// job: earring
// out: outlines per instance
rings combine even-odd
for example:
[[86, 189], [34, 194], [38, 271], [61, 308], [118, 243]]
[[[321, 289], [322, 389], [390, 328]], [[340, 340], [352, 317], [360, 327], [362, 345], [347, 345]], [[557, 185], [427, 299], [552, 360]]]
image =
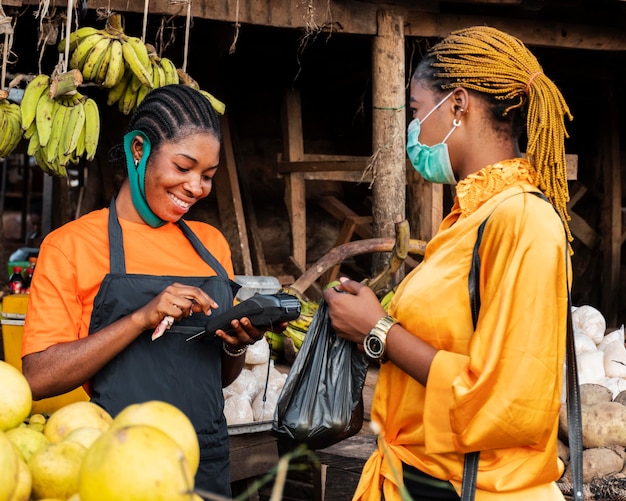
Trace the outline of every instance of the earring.
[[137, 169], [139, 161], [139, 160], [135, 158], [134, 160], [134, 164]]

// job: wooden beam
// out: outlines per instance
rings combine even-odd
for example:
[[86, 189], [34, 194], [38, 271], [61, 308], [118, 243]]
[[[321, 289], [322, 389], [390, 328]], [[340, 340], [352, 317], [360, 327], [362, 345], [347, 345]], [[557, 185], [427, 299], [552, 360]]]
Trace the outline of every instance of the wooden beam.
[[[579, 24], [531, 19], [524, 19], [514, 15], [510, 17], [437, 14], [438, 5], [432, 0], [415, 0], [391, 7], [406, 18], [405, 36], [434, 37], [444, 37], [451, 31], [473, 25], [490, 25], [515, 35], [529, 45], [596, 50], [626, 51], [626, 31], [609, 24], [612, 19], [607, 19], [604, 25]], [[311, 25], [320, 30], [373, 36], [377, 34], [377, 11], [379, 7], [376, 3], [357, 0], [327, 0], [323, 8], [307, 9], [308, 3], [300, 0], [240, 0], [236, 2], [229, 0], [199, 0], [192, 2], [191, 11], [192, 17], [234, 23], [311, 30]], [[109, 9], [113, 11], [143, 13], [144, 2], [124, 0], [88, 0], [89, 9]], [[185, 16], [187, 3], [168, 0], [151, 0], [149, 7], [149, 15]], [[41, 0], [4, 0], [3, 5], [21, 6], [25, 5], [38, 6]], [[483, 0], [477, 3], [514, 4], [520, 0]], [[55, 8], [65, 8], [67, 0], [55, 0]]]
[[626, 31], [620, 28], [614, 28], [608, 25], [596, 26], [553, 21], [543, 21], [536, 19], [529, 19], [482, 16], [420, 13], [412, 10], [407, 13], [407, 24], [404, 31], [407, 36], [432, 37], [444, 37], [453, 31], [474, 25], [488, 25], [499, 29], [519, 38], [527, 45], [578, 49], [622, 51], [626, 50]]
[[602, 250], [603, 258], [601, 298], [601, 305], [600, 310], [606, 318], [607, 326], [618, 326], [618, 316], [620, 292], [621, 251], [622, 233], [621, 164], [618, 111], [611, 104], [617, 88], [613, 81], [606, 90], [606, 120], [602, 121], [605, 126], [598, 131], [602, 148], [603, 183], [605, 188], [602, 212]]

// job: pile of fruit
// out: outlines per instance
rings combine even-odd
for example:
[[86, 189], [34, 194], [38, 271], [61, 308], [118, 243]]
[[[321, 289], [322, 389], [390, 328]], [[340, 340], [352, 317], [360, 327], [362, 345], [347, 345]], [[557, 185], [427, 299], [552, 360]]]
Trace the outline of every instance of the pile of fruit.
[[132, 499], [159, 499], [197, 501], [203, 499], [194, 492], [194, 477], [199, 464], [199, 446], [197, 436], [191, 423], [182, 411], [165, 402], [151, 401], [126, 407], [114, 419], [100, 407], [90, 402], [81, 401], [65, 405], [47, 417], [41, 414], [31, 415], [32, 399], [30, 387], [20, 370], [0, 360], [0, 499], [11, 501], [47, 500], [96, 501], [105, 499], [109, 501]]
[[[319, 305], [318, 302], [307, 300], [298, 294], [301, 305], [301, 313], [298, 318], [289, 322], [287, 328], [281, 333], [277, 333], [269, 331], [264, 334], [270, 346], [272, 354], [272, 358], [276, 360], [284, 360], [290, 363], [292, 362], [300, 348]], [[291, 293], [294, 291], [287, 291]]]

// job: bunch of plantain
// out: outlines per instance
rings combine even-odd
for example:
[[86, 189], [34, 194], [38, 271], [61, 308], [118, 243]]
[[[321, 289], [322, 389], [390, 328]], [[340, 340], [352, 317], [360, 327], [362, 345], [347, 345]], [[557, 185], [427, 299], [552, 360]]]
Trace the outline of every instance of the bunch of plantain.
[[0, 94], [0, 158], [4, 158], [13, 152], [21, 140], [23, 135], [21, 127], [21, 111], [19, 105], [8, 100], [8, 92], [1, 89]]
[[150, 62], [152, 78], [152, 86], [145, 85], [133, 72], [128, 72], [118, 84], [109, 90], [107, 101], [108, 105], [118, 104], [118, 108], [123, 114], [128, 115], [142, 102], [145, 97], [152, 89], [171, 84], [179, 84], [179, 78], [177, 69], [173, 62], [169, 59], [164, 57], [159, 57], [154, 47], [147, 43], [146, 45]]
[[67, 176], [66, 166], [70, 163], [77, 163], [82, 156], [91, 162], [95, 155], [100, 135], [100, 117], [98, 107], [94, 100], [75, 91], [52, 98], [50, 90], [51, 78], [44, 74], [39, 74], [27, 85], [20, 105], [21, 111], [21, 127], [28, 142], [27, 154], [35, 157], [37, 163], [43, 171], [52, 175]]
[[126, 76], [131, 72], [144, 85], [153, 88], [153, 72], [146, 45], [138, 37], [130, 36], [123, 32], [121, 14], [112, 14], [107, 20], [105, 28], [99, 29], [89, 26], [81, 27], [71, 33], [69, 37], [60, 41], [58, 48], [59, 52], [64, 52], [68, 43], [70, 53], [69, 68], [80, 70], [85, 81], [91, 81], [104, 88], [112, 89]]

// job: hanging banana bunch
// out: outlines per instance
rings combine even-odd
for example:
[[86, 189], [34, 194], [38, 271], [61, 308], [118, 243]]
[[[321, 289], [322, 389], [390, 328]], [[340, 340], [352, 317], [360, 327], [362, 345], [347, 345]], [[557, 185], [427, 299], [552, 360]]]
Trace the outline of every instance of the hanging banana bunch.
[[128, 72], [132, 72], [143, 85], [152, 88], [152, 67], [146, 46], [139, 38], [125, 34], [122, 25], [122, 19], [120, 14], [112, 14], [107, 20], [105, 28], [99, 29], [89, 26], [81, 27], [59, 42], [58, 51], [64, 52], [68, 43], [70, 53], [69, 68], [80, 70], [85, 81], [91, 81], [102, 87], [111, 89], [117, 85]]
[[21, 119], [21, 113], [19, 105], [8, 100], [8, 91], [4, 90], [0, 90], [0, 158], [4, 158], [13, 152], [22, 138]]
[[146, 44], [151, 67], [152, 77], [152, 86], [150, 87], [141, 82], [133, 72], [129, 72], [118, 85], [110, 89], [107, 100], [108, 105], [118, 104], [118, 108], [123, 114], [128, 115], [142, 102], [145, 97], [152, 89], [171, 84], [179, 84], [179, 78], [177, 69], [173, 62], [169, 59], [164, 57], [160, 58], [157, 54], [156, 50], [151, 44]]
[[43, 171], [52, 175], [67, 176], [67, 164], [72, 163], [76, 164], [83, 155], [89, 161], [93, 160], [97, 149], [100, 131], [100, 119], [98, 107], [94, 100], [83, 95], [75, 89], [75, 81], [71, 91], [62, 93], [55, 97], [58, 81], [40, 73], [26, 87], [21, 103], [21, 127], [28, 142], [27, 153], [35, 158], [37, 163]]

